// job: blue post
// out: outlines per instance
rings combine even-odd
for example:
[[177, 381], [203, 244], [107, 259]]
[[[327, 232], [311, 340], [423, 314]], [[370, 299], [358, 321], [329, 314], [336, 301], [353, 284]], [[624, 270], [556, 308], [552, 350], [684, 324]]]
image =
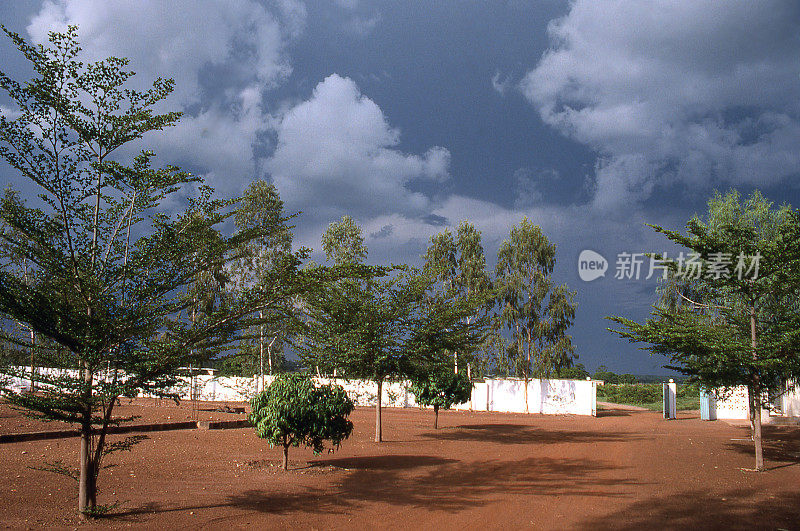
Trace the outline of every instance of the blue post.
[[716, 419], [716, 402], [715, 395], [711, 392], [706, 391], [705, 389], [701, 389], [700, 394], [700, 406], [701, 420], [711, 421]]
[[670, 382], [663, 384], [663, 418], [668, 419], [676, 419], [676, 400], [677, 388], [674, 380], [670, 379]]

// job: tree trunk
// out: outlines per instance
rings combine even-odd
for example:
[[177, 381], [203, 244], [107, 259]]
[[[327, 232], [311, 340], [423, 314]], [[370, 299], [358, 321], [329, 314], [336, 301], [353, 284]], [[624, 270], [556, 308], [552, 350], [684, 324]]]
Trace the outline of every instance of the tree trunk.
[[[30, 392], [34, 392], [35, 388], [35, 367], [34, 369], [35, 361], [35, 332], [31, 325], [29, 326], [31, 347], [30, 356]], [[27, 263], [27, 259], [23, 257], [22, 267], [23, 265], [23, 275], [26, 285], [30, 285]], [[20, 325], [24, 326], [21, 322]]]
[[[192, 368], [194, 357], [194, 348], [190, 352], [190, 359], [193, 361], [189, 363], [190, 383], [190, 395], [192, 407], [191, 414], [191, 420], [198, 420], [199, 416], [199, 406], [197, 401], [198, 397], [198, 387], [196, 378]], [[196, 297], [192, 299], [195, 306], [192, 309], [192, 315], [191, 320], [193, 329], [196, 322], [196, 316], [198, 300]], [[198, 363], [198, 368], [201, 368], [201, 363]]]
[[[753, 431], [753, 438], [755, 451], [756, 471], [763, 471], [764, 467], [763, 458], [761, 416], [761, 398], [760, 394], [761, 386], [757, 375], [753, 377], [753, 383], [748, 390], [751, 400], [750, 400], [753, 410], [751, 415]], [[750, 315], [752, 356], [755, 361], [758, 357], [757, 350], [756, 321], [755, 302], [751, 300]]]
[[382, 391], [382, 379], [378, 379], [377, 382], [376, 414], [375, 435], [375, 442], [377, 443], [382, 442], [382, 436], [381, 413]]
[[434, 429], [438, 429], [438, 420], [439, 410], [439, 406], [435, 404], [433, 407], [434, 407]]
[[524, 395], [525, 409], [525, 413], [529, 413], [528, 402], [528, 379], [527, 370], [524, 379]]
[[[524, 379], [524, 383], [525, 413], [529, 413], [528, 398], [528, 386], [529, 370], [531, 358], [530, 347], [531, 338], [530, 331], [527, 332], [528, 338], [528, 346], [526, 354], [526, 361]], [[520, 344], [520, 350], [523, 345]]]
[[267, 345], [267, 356], [269, 371], [270, 375], [274, 374], [274, 370], [272, 354], [272, 348], [274, 344], [278, 337], [277, 334]]
[[36, 373], [35, 364], [35, 333], [32, 327], [30, 329], [31, 346], [30, 359], [30, 391], [33, 392], [35, 391], [35, 371]]
[[89, 517], [89, 514], [94, 508], [91, 477], [93, 476], [90, 463], [91, 428], [87, 429], [84, 422], [81, 426], [80, 451], [80, 469], [79, 482], [78, 505], [78, 511], [84, 519]]
[[755, 460], [756, 464], [755, 469], [760, 472], [764, 470], [762, 439], [761, 408], [760, 400], [756, 399], [755, 401], [754, 416], [754, 427], [753, 438], [755, 450]]
[[289, 444], [285, 435], [284, 434], [283, 454], [283, 458], [282, 465], [284, 470], [287, 471], [288, 469], [288, 456]]
[[[264, 338], [263, 323], [259, 327], [259, 368], [259, 373], [261, 386], [261, 390], [264, 391]], [[263, 312], [259, 310], [259, 318], [263, 320]]]
[[92, 441], [92, 426], [91, 422], [92, 412], [90, 404], [92, 389], [92, 375], [87, 362], [83, 362], [82, 375], [85, 388], [81, 391], [85, 402], [81, 427], [80, 450], [79, 490], [78, 497], [78, 509], [83, 518], [88, 518], [96, 507], [96, 474], [94, 469], [91, 449]]

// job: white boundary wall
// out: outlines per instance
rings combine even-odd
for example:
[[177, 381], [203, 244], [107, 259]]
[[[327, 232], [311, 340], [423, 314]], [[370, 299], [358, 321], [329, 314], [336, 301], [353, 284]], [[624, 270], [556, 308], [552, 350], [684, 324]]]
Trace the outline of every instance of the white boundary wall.
[[[566, 414], [596, 416], [596, 381], [587, 380], [533, 379], [527, 380], [527, 405], [525, 398], [525, 381], [518, 379], [487, 379], [473, 383], [471, 401], [454, 407], [458, 410], [551, 414]], [[261, 388], [259, 377], [219, 377], [203, 374], [194, 377], [196, 389], [195, 395], [199, 400], [241, 402], [250, 400]], [[313, 378], [320, 383], [335, 383], [341, 385], [357, 406], [375, 406], [378, 385], [371, 381], [334, 378]], [[419, 407], [413, 394], [408, 390], [409, 382], [383, 382], [381, 402], [384, 407]], [[191, 399], [191, 377], [180, 377], [182, 383], [171, 390], [185, 400]], [[28, 381], [12, 379], [10, 387], [19, 391], [28, 387]], [[272, 381], [273, 376], [264, 376], [266, 386]], [[39, 370], [58, 371], [53, 368]]]
[[525, 398], [525, 381], [514, 379], [487, 379], [483, 382], [476, 382], [473, 386], [472, 399], [469, 403], [458, 405], [455, 409], [465, 410], [551, 414], [568, 414], [596, 416], [596, 382], [587, 380], [533, 379], [527, 381], [527, 405]]
[[[749, 394], [746, 386], [738, 386], [733, 388], [727, 393], [720, 392], [712, 401], [713, 419], [728, 420], [749, 420]], [[790, 390], [791, 386], [786, 385], [784, 391], [776, 400], [776, 411], [771, 411], [767, 409], [762, 409], [762, 420], [768, 423], [770, 418], [789, 417], [800, 418], [800, 385]]]
[[785, 416], [790, 417], [800, 417], [800, 385], [796, 385], [792, 390], [789, 390], [787, 385], [787, 392], [782, 395], [782, 410]]

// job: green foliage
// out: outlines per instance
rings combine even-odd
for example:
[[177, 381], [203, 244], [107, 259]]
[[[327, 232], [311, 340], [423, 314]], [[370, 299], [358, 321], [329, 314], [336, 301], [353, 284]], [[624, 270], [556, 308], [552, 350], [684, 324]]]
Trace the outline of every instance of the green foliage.
[[527, 377], [532, 373], [546, 377], [571, 364], [575, 356], [571, 338], [566, 332], [573, 323], [575, 316], [574, 292], [569, 290], [565, 284], [557, 285], [551, 280], [556, 261], [556, 248], [541, 231], [540, 227], [523, 218], [521, 223], [512, 227], [509, 238], [503, 241], [498, 251], [498, 262], [496, 268], [497, 299], [500, 310], [495, 322], [495, 329], [506, 328], [511, 332], [513, 348], [504, 347], [501, 340], [496, 341], [496, 348], [500, 355], [499, 364], [507, 373]]
[[474, 312], [475, 300], [441, 296], [426, 297], [430, 280], [408, 269], [385, 279], [374, 277], [363, 282], [349, 281], [328, 285], [312, 302], [308, 311], [312, 319], [301, 350], [301, 357], [308, 366], [316, 366], [330, 374], [335, 370], [344, 377], [364, 378], [376, 381], [391, 377], [410, 376], [429, 366], [441, 352], [473, 348], [482, 341], [485, 320], [467, 322], [465, 316]]
[[[358, 253], [345, 253], [350, 263], [334, 252], [327, 255], [338, 262], [331, 270], [340, 276], [339, 280], [321, 285], [305, 299], [305, 311], [309, 319], [301, 342], [298, 346], [299, 356], [307, 367], [343, 377], [367, 379], [378, 383], [379, 392], [384, 379], [410, 377], [423, 373], [437, 363], [442, 352], [472, 351], [482, 342], [486, 325], [485, 319], [474, 319], [477, 306], [486, 302], [479, 293], [463, 296], [435, 289], [432, 277], [405, 266], [385, 267], [369, 267], [354, 262]], [[380, 400], [376, 404], [376, 442], [381, 441]], [[340, 226], [332, 224], [323, 240], [333, 243]]]
[[216, 367], [218, 371], [217, 375], [222, 376], [251, 377], [259, 373], [259, 368], [257, 355], [252, 352], [248, 352], [244, 354], [238, 353], [223, 358], [216, 363]]
[[409, 389], [415, 396], [418, 404], [432, 406], [443, 409], [448, 409], [454, 405], [465, 403], [471, 399], [472, 383], [464, 372], [456, 373], [448, 367], [444, 367], [440, 370], [430, 372], [427, 377], [414, 381]]
[[679, 263], [673, 260], [668, 262], [672, 273], [663, 287], [659, 304], [654, 307], [649, 320], [642, 324], [620, 317], [610, 317], [612, 321], [622, 325], [622, 330], [611, 330], [625, 338], [650, 344], [648, 349], [668, 357], [672, 368], [711, 388], [748, 385], [752, 396], [759, 396], [777, 381], [800, 376], [800, 358], [796, 354], [800, 345], [800, 309], [797, 302], [800, 298], [800, 217], [787, 206], [776, 210], [757, 192], [743, 202], [736, 191], [723, 196], [717, 193], [709, 202], [709, 212], [705, 221], [695, 216], [687, 223], [687, 235], [657, 227], [653, 228], [698, 255], [705, 272], [716, 253], [725, 253], [737, 266], [740, 256], [744, 270], [755, 265], [748, 257], [759, 255], [757, 279], [735, 273], [717, 278], [706, 276], [686, 282], [677, 274]]
[[[385, 267], [370, 267], [357, 264], [357, 256], [366, 256], [366, 250], [360, 242], [356, 247], [363, 249], [363, 253], [331, 251], [328, 256], [339, 261], [334, 268], [341, 276], [340, 280], [326, 283], [308, 297], [306, 310], [310, 319], [300, 350], [300, 356], [308, 367], [317, 367], [330, 375], [335, 370], [344, 377], [369, 379], [377, 382], [389, 377], [411, 376], [424, 365], [432, 363], [442, 350], [470, 349], [481, 337], [481, 322], [469, 322], [468, 317], [474, 313], [479, 296], [457, 297], [453, 292], [436, 292], [431, 276], [405, 266]], [[344, 226], [348, 233], [360, 233], [360, 229], [346, 216], [340, 224], [332, 224], [323, 238], [324, 242], [335, 242]]]
[[662, 398], [663, 389], [661, 384], [617, 384], [608, 383], [597, 387], [597, 393], [598, 399], [615, 403], [636, 405], [660, 401]]
[[[480, 320], [485, 319], [493, 298], [491, 282], [486, 271], [485, 257], [481, 241], [481, 233], [475, 229], [473, 225], [466, 221], [460, 221], [455, 238], [448, 229], [437, 235], [432, 236], [424, 257], [423, 273], [433, 280], [430, 290], [449, 298], [459, 297], [474, 300], [474, 310], [463, 318], [467, 324]], [[454, 360], [454, 369], [459, 369], [459, 359], [463, 365], [471, 364], [475, 374], [484, 374], [489, 361], [477, 355], [479, 344], [467, 349], [464, 344], [461, 350], [450, 352]]]
[[677, 385], [677, 398], [700, 398], [700, 384], [690, 384], [681, 384]]
[[331, 223], [323, 235], [322, 240], [322, 246], [328, 260], [340, 266], [349, 264], [362, 263], [367, 255], [367, 250], [361, 229], [350, 216], [345, 215], [339, 223]]
[[[668, 275], [662, 284], [659, 303], [653, 307], [650, 318], [644, 324], [617, 316], [609, 318], [621, 326], [620, 330], [610, 330], [631, 341], [649, 344], [648, 350], [669, 357], [670, 367], [711, 388], [726, 388], [745, 384], [748, 388], [757, 470], [764, 470], [761, 442], [761, 406], [768, 402], [769, 390], [781, 382], [800, 378], [800, 280], [800, 215], [787, 206], [777, 209], [757, 191], [744, 201], [736, 191], [723, 195], [717, 193], [708, 203], [709, 210], [705, 221], [696, 216], [688, 221], [686, 234], [653, 226], [656, 231], [689, 250], [702, 273], [699, 277], [684, 274], [688, 269], [687, 262], [656, 255], [666, 263]], [[731, 262], [726, 271], [715, 268], [724, 260]]]
[[[283, 203], [274, 185], [256, 179], [245, 191], [234, 217], [236, 227], [242, 231], [259, 231], [261, 236], [243, 243], [239, 250], [240, 256], [231, 266], [234, 290], [245, 290], [254, 285], [274, 281], [274, 274], [291, 254], [292, 234], [288, 221], [295, 216], [285, 216]], [[246, 336], [241, 339], [235, 362], [243, 371], [245, 366], [254, 368], [247, 370], [249, 374], [264, 374], [266, 356], [266, 368], [270, 374], [279, 371], [284, 360], [283, 349], [288, 339], [300, 326], [298, 313], [295, 307], [293, 293], [286, 293], [286, 299], [275, 299], [273, 306], [258, 309], [258, 324], [250, 327]], [[242, 359], [251, 356], [251, 363]]]
[[403, 342], [409, 323], [409, 306], [405, 303], [411, 295], [399, 278], [384, 280], [377, 277], [384, 274], [384, 269], [364, 269], [365, 280], [347, 279], [321, 286], [320, 291], [309, 296], [307, 311], [310, 322], [300, 347], [300, 356], [308, 367], [317, 367], [329, 375], [335, 370], [345, 377], [364, 378], [376, 381], [400, 372], [404, 363]]
[[561, 379], [575, 379], [584, 380], [591, 375], [590, 374], [582, 363], [579, 363], [569, 367], [562, 367], [557, 371], [556, 376]]
[[594, 372], [593, 379], [602, 381], [613, 384], [632, 384], [638, 382], [635, 376], [631, 374], [617, 374], [609, 370], [604, 366], [602, 365]]
[[[70, 26], [65, 33], [51, 33], [49, 46], [31, 46], [16, 34], [4, 30], [31, 65], [32, 78], [21, 83], [0, 72], [0, 84], [16, 112], [0, 114], [0, 157], [37, 189], [40, 208], [31, 207], [11, 189], [0, 200], [0, 248], [0, 313], [34, 331], [40, 344], [50, 343], [63, 358], [60, 365], [78, 368], [77, 374], [38, 377], [46, 392], [20, 395], [7, 388], [0, 391], [7, 400], [44, 418], [78, 424], [81, 431], [79, 511], [91, 514], [96, 506], [96, 483], [117, 398], [142, 392], [170, 396], [177, 368], [223, 353], [245, 336], [244, 329], [270, 321], [268, 311], [307, 288], [309, 275], [298, 270], [305, 253], [284, 254], [259, 281], [232, 294], [226, 288], [228, 266], [240, 256], [242, 247], [279, 229], [273, 223], [224, 235], [221, 230], [235, 213], [236, 202], [216, 200], [199, 179], [172, 166], [153, 168], [154, 153], [144, 150], [130, 160], [119, 149], [176, 123], [181, 113], [155, 114], [173, 88], [172, 80], [157, 79], [149, 90], [137, 91], [126, 86], [133, 73], [127, 69], [128, 60], [113, 57], [95, 63], [81, 63], [76, 27]], [[190, 183], [199, 195], [187, 198], [184, 212], [165, 213], [161, 203], [183, 204], [174, 194]], [[12, 334], [3, 334], [6, 343], [20, 344]], [[7, 375], [26, 377], [13, 369], [5, 369]], [[17, 267], [22, 260], [30, 269]]]
[[[286, 453], [290, 446], [310, 446], [316, 455], [323, 450], [325, 441], [329, 441], [336, 448], [352, 433], [353, 423], [347, 418], [354, 409], [354, 405], [341, 386], [335, 385], [316, 386], [313, 380], [306, 374], [295, 373], [278, 375], [266, 389], [251, 400], [251, 411], [249, 418], [254, 427], [258, 437], [265, 439], [272, 445], [281, 445]], [[284, 460], [284, 469], [288, 465]]]
[[[633, 384], [625, 383], [617, 384], [608, 383], [597, 387], [597, 397], [603, 401], [647, 407], [648, 404], [659, 404], [658, 410], [662, 408], [663, 390], [663, 384]], [[691, 384], [677, 385], [677, 393], [676, 398], [691, 405], [690, 409], [697, 409], [699, 405], [699, 386]]]

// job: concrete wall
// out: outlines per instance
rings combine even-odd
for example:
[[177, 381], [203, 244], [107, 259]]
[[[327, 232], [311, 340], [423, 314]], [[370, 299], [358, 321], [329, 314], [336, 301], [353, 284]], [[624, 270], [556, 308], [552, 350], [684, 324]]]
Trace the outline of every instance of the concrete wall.
[[[552, 414], [596, 415], [596, 382], [587, 380], [532, 379], [527, 381], [527, 404], [525, 380], [516, 379], [487, 379], [473, 383], [471, 400], [454, 408], [460, 410]], [[194, 393], [191, 377], [181, 377], [178, 385], [170, 390], [185, 400], [191, 399], [193, 394], [199, 400], [236, 402], [249, 401], [261, 388], [261, 382], [259, 377], [219, 377], [203, 374], [194, 377]], [[342, 386], [357, 406], [374, 406], [378, 388], [374, 382], [361, 380], [348, 380], [337, 378], [314, 378], [321, 383], [335, 383]], [[419, 407], [413, 394], [408, 390], [409, 382], [383, 382], [381, 404], [386, 407]], [[19, 390], [28, 388], [25, 380], [12, 381], [9, 387]], [[268, 385], [272, 380], [273, 376], [264, 376], [264, 384]]]
[[[487, 379], [482, 382], [474, 382], [470, 401], [453, 408], [460, 410], [553, 414], [596, 415], [596, 382], [584, 380], [527, 380], [527, 408], [524, 380], [508, 379]], [[247, 401], [261, 387], [257, 383], [258, 379], [197, 376], [200, 399], [222, 401]], [[314, 378], [321, 383], [335, 383], [342, 386], [357, 406], [375, 406], [378, 385], [371, 381], [330, 378]], [[413, 394], [408, 390], [409, 382], [383, 382], [381, 404], [386, 407], [419, 407]], [[271, 383], [272, 377], [265, 377], [265, 384]], [[188, 390], [181, 395], [189, 399]]]
[[786, 416], [793, 417], [800, 417], [800, 384], [795, 386], [790, 386], [783, 398], [783, 410]]
[[749, 418], [748, 391], [746, 386], [738, 386], [725, 393], [719, 391], [712, 400], [716, 414], [716, 419], [741, 420], [745, 420]]
[[[746, 386], [737, 386], [725, 392], [717, 390], [716, 397], [712, 398], [712, 410], [715, 410], [715, 418], [723, 420], [749, 420], [749, 394]], [[777, 397], [775, 410], [762, 409], [762, 421], [768, 423], [770, 418], [791, 417], [796, 418], [800, 417], [800, 387], [786, 384], [783, 394]]]
[[[514, 379], [487, 379], [474, 385], [471, 409], [479, 411], [516, 412], [523, 413], [596, 415], [596, 382], [583, 380], [532, 379], [527, 381], [527, 403], [525, 381]], [[458, 409], [465, 409], [464, 404]]]

